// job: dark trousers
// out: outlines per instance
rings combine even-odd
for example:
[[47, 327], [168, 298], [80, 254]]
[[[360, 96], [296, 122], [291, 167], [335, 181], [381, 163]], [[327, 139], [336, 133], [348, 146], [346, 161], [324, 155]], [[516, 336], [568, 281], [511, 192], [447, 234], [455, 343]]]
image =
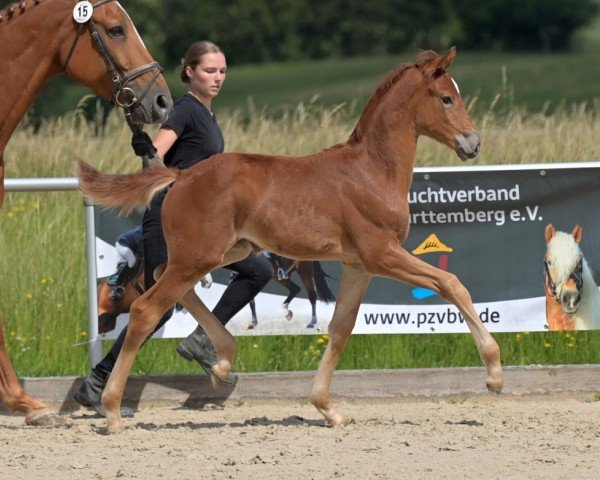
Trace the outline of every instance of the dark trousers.
[[[213, 311], [217, 319], [224, 325], [257, 295], [273, 276], [273, 269], [268, 259], [262, 255], [252, 252], [246, 259], [229, 265], [224, 268], [237, 272], [235, 279], [229, 284]], [[144, 214], [143, 223], [143, 232], [145, 275], [145, 287], [147, 291], [155, 282], [153, 275], [154, 269], [167, 261], [167, 250], [162, 229], [161, 218], [161, 207], [167, 190], [157, 194]], [[111, 372], [116, 362], [119, 353], [123, 345], [127, 330], [125, 326], [105, 358], [96, 366], [107, 372]], [[153, 333], [162, 327], [172, 317], [173, 307], [160, 320]]]

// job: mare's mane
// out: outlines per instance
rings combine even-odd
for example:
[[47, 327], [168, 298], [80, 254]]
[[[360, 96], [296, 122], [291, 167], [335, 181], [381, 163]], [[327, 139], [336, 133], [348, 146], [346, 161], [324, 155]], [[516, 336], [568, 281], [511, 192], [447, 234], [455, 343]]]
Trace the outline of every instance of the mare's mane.
[[370, 98], [358, 122], [347, 143], [351, 145], [359, 143], [362, 139], [365, 126], [370, 120], [372, 115], [383, 98], [400, 79], [407, 70], [413, 67], [420, 67], [424, 64], [438, 57], [438, 53], [431, 51], [420, 51], [417, 56], [416, 63], [404, 63], [388, 73]]
[[[44, 0], [41, 0], [33, 4], [33, 0], [23, 0], [25, 1], [11, 3], [0, 9], [0, 31], [11, 22], [10, 21], [26, 13], [26, 9], [29, 7], [36, 6]], [[25, 6], [25, 8], [21, 8], [21, 4]]]

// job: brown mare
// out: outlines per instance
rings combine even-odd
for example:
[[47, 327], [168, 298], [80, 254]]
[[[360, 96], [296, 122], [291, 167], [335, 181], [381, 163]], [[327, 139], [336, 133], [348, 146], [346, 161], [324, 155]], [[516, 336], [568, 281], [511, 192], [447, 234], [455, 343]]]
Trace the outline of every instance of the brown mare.
[[[64, 71], [70, 78], [92, 89], [98, 94], [124, 108], [129, 124], [152, 123], [164, 120], [172, 104], [170, 93], [159, 66], [149, 54], [128, 15], [116, 0], [101, 0], [96, 3], [91, 21], [79, 24], [74, 21], [73, 12], [77, 2], [73, 0], [25, 0], [0, 10], [0, 120], [0, 207], [4, 196], [4, 173], [3, 152], [13, 132], [38, 93], [50, 78]], [[29, 396], [19, 383], [4, 344], [2, 324], [0, 319], [0, 395], [8, 410], [25, 412], [27, 424], [51, 424], [59, 418], [51, 408]]]
[[436, 268], [411, 255], [402, 245], [409, 231], [408, 197], [418, 136], [427, 135], [453, 149], [462, 160], [476, 158], [480, 149], [480, 139], [452, 79], [446, 71], [456, 55], [454, 47], [441, 56], [425, 51], [414, 64], [404, 64], [389, 74], [370, 99], [355, 129], [347, 142], [316, 154], [298, 158], [232, 153], [216, 155], [183, 172], [156, 164], [145, 170], [129, 175], [109, 175], [101, 173], [82, 161], [77, 165], [82, 193], [100, 205], [120, 208], [125, 212], [145, 208], [155, 193], [173, 183], [164, 201], [162, 219], [169, 254], [167, 266], [158, 268], [158, 282], [133, 304], [126, 340], [102, 397], [107, 414], [108, 432], [113, 433], [123, 427], [119, 409], [126, 381], [138, 349], [166, 310], [178, 300], [193, 314], [210, 337], [217, 351], [218, 361], [212, 372], [223, 380], [230, 371], [236, 349], [236, 341], [194, 293], [192, 286], [205, 274], [216, 268], [245, 258], [252, 249], [264, 249], [287, 257], [304, 260], [336, 260], [342, 262], [343, 270], [336, 307], [329, 328], [329, 342], [320, 364], [309, 399], [332, 426], [345, 423], [344, 417], [333, 407], [329, 392], [334, 369], [353, 329], [360, 303], [373, 275], [383, 276], [432, 290], [455, 305], [464, 316], [487, 371], [486, 385], [490, 391], [499, 393], [504, 383], [498, 345], [482, 324], [473, 306], [469, 292], [454, 275]]
[[546, 316], [549, 331], [562, 331], [596, 329], [600, 329], [600, 293], [594, 280], [590, 269], [579, 247], [584, 232], [580, 225], [576, 225], [570, 234], [558, 231], [550, 223], [545, 230], [545, 238], [547, 247], [544, 260], [546, 302]]

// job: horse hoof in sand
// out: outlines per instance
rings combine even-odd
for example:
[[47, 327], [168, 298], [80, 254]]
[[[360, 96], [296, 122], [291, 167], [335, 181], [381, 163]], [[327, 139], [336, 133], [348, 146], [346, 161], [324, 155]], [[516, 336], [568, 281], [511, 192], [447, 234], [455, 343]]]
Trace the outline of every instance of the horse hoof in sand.
[[504, 382], [503, 374], [501, 367], [498, 367], [498, 371], [494, 374], [489, 376], [486, 380], [486, 386], [489, 392], [493, 394], [500, 394], [502, 390]]
[[353, 423], [352, 419], [345, 417], [337, 412], [336, 410], [332, 409], [326, 409], [316, 408], [324, 417], [331, 427], [342, 427]]
[[25, 422], [27, 425], [34, 426], [47, 426], [47, 427], [64, 425], [66, 421], [65, 417], [58, 415], [54, 410], [48, 409], [44, 409], [40, 411], [34, 411], [30, 412], [26, 415]]

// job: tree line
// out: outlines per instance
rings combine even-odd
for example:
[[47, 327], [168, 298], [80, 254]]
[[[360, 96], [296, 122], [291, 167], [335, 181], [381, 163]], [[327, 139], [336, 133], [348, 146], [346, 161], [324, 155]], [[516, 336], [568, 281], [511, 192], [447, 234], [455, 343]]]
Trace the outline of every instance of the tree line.
[[240, 64], [403, 52], [417, 48], [441, 50], [454, 43], [464, 49], [487, 50], [523, 50], [552, 51], [569, 49], [575, 31], [593, 19], [599, 8], [598, 0], [456, 0], [429, 0], [425, 2], [409, 0], [270, 0], [128, 0], [123, 2], [151, 52], [163, 64], [171, 68], [177, 63], [194, 40], [209, 39], [220, 45], [227, 54], [230, 63]]

